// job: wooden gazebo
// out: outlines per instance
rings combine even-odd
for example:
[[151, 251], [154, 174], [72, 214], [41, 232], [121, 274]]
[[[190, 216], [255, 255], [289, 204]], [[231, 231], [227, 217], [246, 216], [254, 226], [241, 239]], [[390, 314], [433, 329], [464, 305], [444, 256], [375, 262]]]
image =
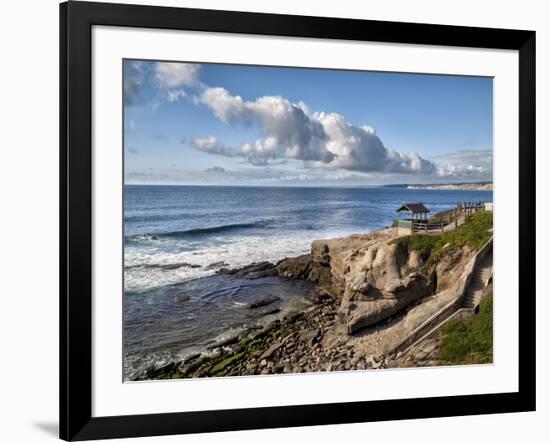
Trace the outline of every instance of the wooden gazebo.
[[[398, 217], [396, 221], [396, 226], [404, 228], [410, 228], [414, 223], [418, 221], [427, 222], [427, 214], [431, 211], [421, 203], [405, 203], [397, 209]], [[401, 219], [401, 213], [405, 213], [409, 214], [409, 218]]]

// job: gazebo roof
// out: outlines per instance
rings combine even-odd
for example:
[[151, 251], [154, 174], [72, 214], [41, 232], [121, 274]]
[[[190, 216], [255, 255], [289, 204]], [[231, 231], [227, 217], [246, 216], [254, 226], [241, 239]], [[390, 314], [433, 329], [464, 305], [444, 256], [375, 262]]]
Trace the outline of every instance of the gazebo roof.
[[398, 210], [397, 208], [397, 212], [405, 211], [415, 213], [425, 213], [429, 212], [429, 208], [428, 210], [422, 203], [404, 203]]

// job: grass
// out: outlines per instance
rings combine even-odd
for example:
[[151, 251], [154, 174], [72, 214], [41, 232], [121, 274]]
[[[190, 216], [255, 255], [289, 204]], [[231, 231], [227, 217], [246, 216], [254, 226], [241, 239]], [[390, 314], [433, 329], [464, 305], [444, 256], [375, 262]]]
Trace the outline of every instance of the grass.
[[489, 240], [492, 235], [493, 217], [491, 212], [482, 211], [476, 213], [466, 222], [454, 230], [443, 233], [439, 235], [430, 235], [420, 234], [405, 236], [395, 240], [399, 247], [403, 247], [410, 252], [414, 250], [419, 252], [424, 260], [429, 260], [433, 263], [446, 253], [467, 246], [478, 250]]
[[464, 364], [474, 364], [491, 363], [493, 359], [493, 295], [491, 292], [480, 302], [480, 312], [467, 321], [450, 321], [441, 328], [443, 337], [439, 359], [453, 365]]

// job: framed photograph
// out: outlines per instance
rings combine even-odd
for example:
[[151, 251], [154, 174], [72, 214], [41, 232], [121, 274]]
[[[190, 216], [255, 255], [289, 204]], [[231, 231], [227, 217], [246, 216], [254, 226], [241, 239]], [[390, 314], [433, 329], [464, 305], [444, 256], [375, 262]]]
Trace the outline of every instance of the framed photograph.
[[60, 6], [61, 263], [60, 268], [60, 438], [82, 440], [525, 411], [535, 410], [535, 32], [528, 31], [67, 1]]

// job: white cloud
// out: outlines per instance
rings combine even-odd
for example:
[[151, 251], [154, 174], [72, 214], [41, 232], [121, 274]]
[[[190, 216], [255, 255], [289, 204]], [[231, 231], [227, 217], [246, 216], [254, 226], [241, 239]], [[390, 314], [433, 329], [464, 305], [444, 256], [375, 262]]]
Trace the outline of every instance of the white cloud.
[[241, 155], [248, 158], [254, 164], [264, 164], [268, 160], [274, 160], [280, 158], [287, 158], [308, 161], [318, 161], [326, 163], [332, 160], [333, 156], [325, 147], [326, 136], [320, 123], [312, 119], [305, 114], [303, 104], [294, 104], [278, 96], [267, 96], [261, 97], [254, 101], [245, 101], [239, 96], [231, 96], [227, 90], [221, 88], [206, 88], [200, 96], [199, 101], [211, 109], [215, 116], [224, 122], [230, 124], [241, 124], [245, 125], [258, 124], [266, 137], [251, 143], [244, 144], [239, 150]]
[[223, 167], [217, 166], [213, 166], [213, 167], [206, 169], [205, 172], [210, 173], [225, 173], [226, 171]]
[[155, 78], [158, 84], [162, 88], [168, 89], [179, 88], [185, 86], [189, 87], [194, 86], [198, 83], [200, 68], [200, 64], [163, 62], [157, 62], [154, 69], [155, 74]]
[[463, 179], [472, 178], [485, 178], [490, 179], [490, 175], [489, 170], [482, 166], [477, 165], [461, 165], [445, 164], [438, 168], [437, 173], [438, 176], [444, 178], [465, 178]]
[[466, 149], [437, 156], [438, 163], [437, 176], [443, 178], [458, 180], [462, 179], [467, 180], [492, 180], [493, 160], [493, 153], [492, 149], [482, 149], [480, 150]]
[[[252, 165], [267, 165], [270, 161], [283, 158], [301, 160], [308, 168], [339, 169], [362, 172], [373, 172], [431, 174], [435, 172], [435, 164], [415, 154], [404, 154], [385, 147], [373, 129], [368, 126], [353, 126], [341, 114], [318, 112], [311, 114], [304, 103], [295, 104], [279, 96], [264, 96], [252, 101], [245, 101], [239, 96], [232, 95], [224, 88], [205, 88], [196, 101], [207, 106], [217, 118], [228, 124], [258, 125], [265, 137], [252, 143], [247, 143], [238, 148], [231, 148], [224, 146], [212, 137], [215, 143], [194, 143], [198, 149], [227, 156], [240, 156], [248, 159]], [[208, 144], [215, 144], [214, 148]]]
[[126, 61], [124, 65], [124, 103], [129, 106], [138, 104], [142, 101], [140, 96], [141, 88], [145, 82], [146, 76], [146, 68], [144, 63], [136, 61]]
[[169, 102], [176, 102], [183, 98], [185, 98], [187, 95], [184, 89], [177, 89], [175, 90], [168, 90], [166, 94], [166, 97]]
[[211, 136], [206, 138], [199, 138], [192, 141], [192, 146], [207, 153], [216, 155], [220, 155], [230, 157], [241, 156], [239, 152], [231, 148], [227, 147], [220, 142], [215, 138], [215, 137]]
[[[342, 115], [335, 113], [321, 113], [314, 114], [314, 118], [321, 122], [324, 130], [328, 137], [327, 148], [335, 157], [326, 167], [333, 169], [340, 169], [364, 172], [406, 173], [425, 174], [432, 174], [435, 170], [435, 164], [421, 157], [417, 153], [408, 154], [400, 153], [393, 149], [385, 147], [373, 128], [366, 126], [355, 126], [348, 122]], [[317, 168], [324, 165], [316, 164]]]

